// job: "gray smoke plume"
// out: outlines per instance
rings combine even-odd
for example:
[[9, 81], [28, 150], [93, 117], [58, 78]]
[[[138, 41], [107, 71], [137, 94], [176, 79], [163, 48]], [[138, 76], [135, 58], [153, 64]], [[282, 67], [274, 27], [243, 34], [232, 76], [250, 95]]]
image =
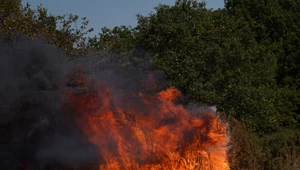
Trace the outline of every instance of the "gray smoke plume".
[[31, 164], [29, 169], [44, 169], [47, 163], [52, 162], [58, 162], [70, 165], [71, 167], [91, 160], [96, 157], [96, 149], [88, 143], [83, 135], [77, 130], [72, 120], [67, 118], [67, 114], [60, 111], [63, 104], [61, 96], [61, 90], [64, 85], [63, 77], [64, 75], [63, 58], [60, 51], [41, 41], [24, 38], [15, 45], [1, 45], [0, 50], [0, 76], [1, 76], [0, 89], [0, 170], [12, 170], [17, 169], [25, 164]]

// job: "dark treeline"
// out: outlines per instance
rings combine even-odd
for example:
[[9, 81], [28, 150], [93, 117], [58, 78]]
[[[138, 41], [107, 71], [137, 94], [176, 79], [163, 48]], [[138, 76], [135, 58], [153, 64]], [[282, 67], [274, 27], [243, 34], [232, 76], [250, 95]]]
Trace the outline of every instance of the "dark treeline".
[[28, 5], [23, 7], [20, 0], [0, 0], [0, 33], [2, 41], [14, 43], [22, 34], [33, 38], [42, 37], [65, 52], [67, 56], [74, 57], [78, 55], [84, 55], [100, 61], [110, 57], [124, 65], [124, 71], [129, 67], [134, 66], [147, 67], [149, 60], [156, 63], [157, 68], [165, 73], [170, 86], [174, 86], [181, 90], [186, 97], [186, 101], [216, 105], [230, 123], [233, 146], [229, 154], [232, 169], [245, 170], [275, 169], [290, 170], [300, 169], [300, 56], [300, 0], [227, 0], [223, 9], [214, 10], [206, 8], [205, 3], [189, 0], [177, 0], [173, 6], [159, 5], [155, 7], [155, 12], [145, 16], [137, 15], [138, 23], [136, 27], [120, 26], [110, 29], [104, 27], [96, 37], [86, 37], [93, 30], [88, 28], [88, 20], [71, 14], [62, 16], [50, 15], [44, 7], [33, 9]]

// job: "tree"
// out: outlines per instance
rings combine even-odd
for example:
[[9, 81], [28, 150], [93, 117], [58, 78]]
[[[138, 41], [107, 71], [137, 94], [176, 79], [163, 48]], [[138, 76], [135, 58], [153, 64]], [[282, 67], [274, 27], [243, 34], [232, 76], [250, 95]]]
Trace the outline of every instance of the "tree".
[[294, 118], [289, 117], [289, 120], [282, 120], [281, 117], [286, 113], [279, 113], [279, 110], [292, 114], [295, 109], [286, 107], [293, 105], [286, 101], [294, 95], [281, 95], [283, 90], [279, 90], [276, 84], [277, 57], [276, 50], [277, 46], [271, 46], [262, 44], [257, 42], [255, 33], [245, 18], [241, 18], [229, 15], [226, 10], [217, 10], [213, 11], [205, 8], [205, 4], [194, 1], [177, 1], [174, 6], [160, 5], [156, 8], [156, 13], [147, 17], [139, 16], [139, 21], [138, 28], [140, 36], [139, 44], [152, 53], [159, 68], [165, 72], [171, 85], [176, 86], [187, 95], [190, 99], [200, 103], [217, 104], [220, 110], [229, 113], [232, 109], [238, 113], [236, 116], [239, 120], [245, 120], [251, 128], [262, 133], [270, 133], [279, 129], [282, 124], [295, 124]]
[[300, 75], [299, 44], [299, 39], [300, 23], [300, 0], [278, 0], [280, 1], [265, 0], [261, 1], [257, 0], [229, 0], [226, 4], [226, 8], [230, 14], [235, 16], [244, 17], [248, 21], [252, 28], [257, 34], [256, 38], [258, 42], [272, 45], [278, 43], [277, 50], [280, 55], [278, 55], [278, 61], [277, 80], [279, 85], [284, 86], [293, 86], [299, 89], [300, 81]]
[[38, 6], [36, 11], [32, 9], [28, 3], [25, 7], [21, 7], [21, 1], [11, 0], [2, 0], [0, 8], [1, 12], [0, 21], [1, 19], [0, 26], [1, 38], [6, 41], [15, 42], [18, 38], [22, 36], [26, 36], [34, 38], [43, 38], [52, 44], [63, 50], [66, 54], [71, 55], [76, 55], [81, 53], [86, 50], [86, 41], [87, 37], [84, 37], [93, 29], [87, 29], [88, 21], [86, 18], [82, 18], [82, 23], [79, 29], [75, 26], [79, 19], [79, 17], [71, 14], [59, 16], [55, 16], [48, 13], [46, 9], [41, 6]]

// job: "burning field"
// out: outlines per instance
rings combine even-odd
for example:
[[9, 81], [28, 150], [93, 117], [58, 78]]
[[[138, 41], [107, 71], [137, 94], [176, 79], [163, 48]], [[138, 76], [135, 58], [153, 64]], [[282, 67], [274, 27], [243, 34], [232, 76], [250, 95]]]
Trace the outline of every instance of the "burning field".
[[154, 170], [158, 169], [165, 170], [195, 169], [202, 170], [228, 170], [227, 152], [229, 139], [226, 128], [226, 122], [221, 120], [214, 107], [190, 107], [180, 104], [180, 91], [175, 88], [161, 88], [159, 76], [151, 72], [131, 71], [128, 75], [104, 74], [105, 69], [116, 69], [106, 63], [101, 65], [94, 62], [79, 62], [72, 64], [65, 62], [61, 62], [63, 57], [49, 46], [40, 43], [25, 40], [14, 47], [6, 47], [0, 51], [4, 56], [1, 60], [1, 74], [3, 81], [0, 87], [1, 114], [0, 127], [1, 132], [0, 147], [1, 151], [0, 169], [35, 170], [69, 170], [73, 169], [84, 170], [117, 170], [122, 169], [126, 170], [137, 169]]

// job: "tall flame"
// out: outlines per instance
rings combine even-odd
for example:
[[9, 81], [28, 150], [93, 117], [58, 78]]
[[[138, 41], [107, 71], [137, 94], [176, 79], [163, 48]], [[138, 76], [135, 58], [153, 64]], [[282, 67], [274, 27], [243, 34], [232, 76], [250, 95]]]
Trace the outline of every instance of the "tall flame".
[[89, 141], [98, 147], [101, 158], [98, 168], [100, 170], [105, 169], [145, 169], [150, 170], [163, 169], [172, 169], [176, 170], [187, 169], [212, 170], [229, 170], [229, 164], [226, 157], [227, 151], [226, 146], [229, 141], [226, 131], [226, 123], [221, 121], [218, 115], [212, 111], [208, 110], [203, 113], [200, 109], [195, 112], [191, 112], [182, 106], [174, 104], [180, 93], [177, 89], [172, 87], [151, 96], [141, 93], [136, 95], [132, 94], [122, 94], [114, 95], [114, 91], [102, 83], [97, 83], [95, 90], [83, 93], [74, 94], [69, 97], [80, 116], [77, 121], [83, 133], [87, 136]]

